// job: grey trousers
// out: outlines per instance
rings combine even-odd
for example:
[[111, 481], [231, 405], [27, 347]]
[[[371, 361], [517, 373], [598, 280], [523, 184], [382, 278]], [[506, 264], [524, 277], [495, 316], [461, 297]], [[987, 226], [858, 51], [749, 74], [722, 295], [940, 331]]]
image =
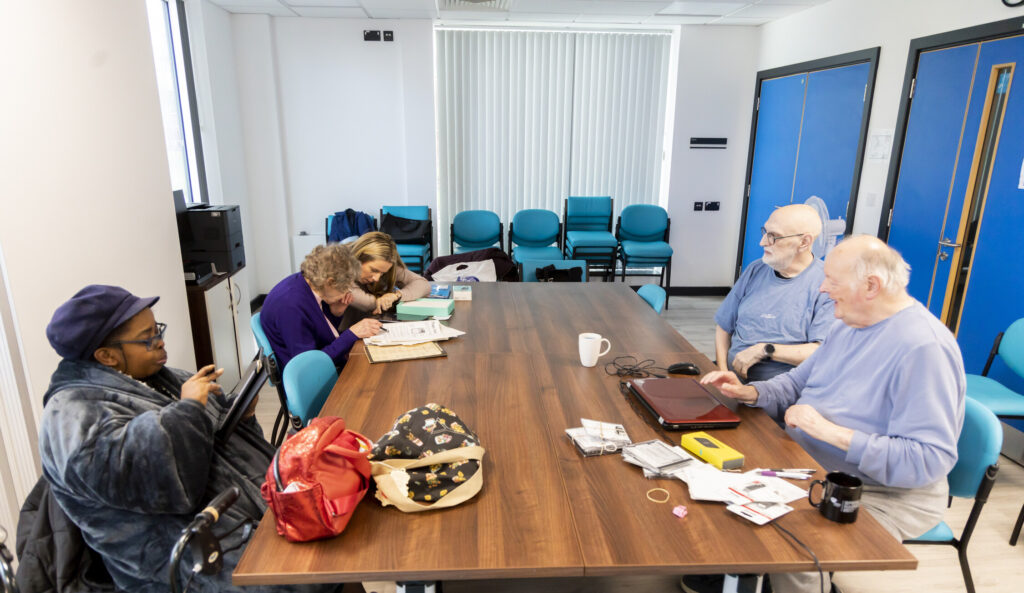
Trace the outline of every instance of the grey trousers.
[[[931, 485], [914, 489], [895, 488], [880, 486], [864, 486], [861, 501], [861, 511], [867, 511], [894, 537], [899, 541], [918, 537], [937, 525], [941, 521], [947, 506], [948, 486], [946, 477]], [[774, 593], [818, 593], [823, 590], [827, 593], [831, 587], [829, 572], [823, 571], [823, 584], [817, 572], [797, 573], [781, 573], [769, 575]], [[814, 542], [803, 542], [814, 551]]]

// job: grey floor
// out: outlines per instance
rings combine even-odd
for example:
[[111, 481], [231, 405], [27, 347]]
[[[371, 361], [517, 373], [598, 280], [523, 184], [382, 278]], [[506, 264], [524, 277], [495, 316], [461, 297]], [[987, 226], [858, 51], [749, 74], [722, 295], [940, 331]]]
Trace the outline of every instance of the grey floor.
[[[978, 523], [968, 553], [977, 593], [991, 593], [1007, 590], [1020, 590], [1024, 577], [1024, 539], [1015, 547], [1009, 546], [1008, 539], [1014, 522], [1024, 503], [1024, 468], [1006, 458], [1001, 458], [997, 481]], [[844, 593], [927, 591], [931, 593], [961, 592], [965, 590], [955, 549], [948, 546], [909, 546], [920, 562], [917, 571], [861, 572], [840, 573], [835, 580]], [[675, 576], [653, 575], [608, 578], [556, 579], [526, 579], [511, 581], [468, 581], [444, 583], [445, 593], [469, 593], [473, 592], [506, 593], [584, 592], [607, 593], [676, 593], [678, 580]], [[670, 297], [668, 308], [662, 313], [662, 317], [702, 352], [712, 358], [714, 353], [714, 313], [723, 297]], [[945, 519], [956, 534], [961, 532], [970, 512], [973, 500], [955, 499]], [[277, 397], [269, 386], [263, 390], [256, 414], [268, 432], [277, 410]], [[362, 590], [358, 584], [345, 586], [346, 593]], [[381, 593], [388, 593], [388, 589], [373, 587]]]

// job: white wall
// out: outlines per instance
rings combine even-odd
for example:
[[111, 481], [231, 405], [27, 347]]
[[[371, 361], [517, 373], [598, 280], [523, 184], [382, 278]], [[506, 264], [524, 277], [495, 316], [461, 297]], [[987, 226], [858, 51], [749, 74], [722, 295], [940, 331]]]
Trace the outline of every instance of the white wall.
[[38, 424], [43, 394], [59, 358], [45, 338], [45, 328], [57, 306], [87, 283], [120, 284], [138, 295], [161, 295], [155, 309], [158, 319], [168, 324], [167, 347], [172, 366], [194, 367], [194, 356], [151, 45], [144, 3], [133, 0], [109, 0], [102, 3], [54, 0], [6, 4], [0, 32], [0, 52], [5, 90], [0, 96], [0, 192], [3, 213], [0, 217], [0, 237], [12, 305], [27, 367], [33, 426]]
[[[716, 27], [684, 26], [681, 31], [675, 118], [668, 211], [672, 221], [670, 239], [674, 250], [672, 286], [729, 286], [733, 283], [740, 218], [742, 213], [744, 185], [760, 29], [755, 27]], [[727, 137], [727, 149], [689, 149], [689, 137]], [[721, 201], [721, 210], [694, 212], [694, 201]]]
[[[758, 70], [768, 69], [877, 46], [881, 49], [869, 127], [869, 134], [877, 130], [895, 129], [909, 46], [911, 39], [945, 32], [1023, 15], [1024, 8], [1007, 8], [997, 0], [840, 0], [833, 0], [789, 17], [763, 25]], [[889, 164], [889, 160], [864, 160], [853, 232], [876, 234], [881, 213], [882, 201]]]
[[[219, 138], [222, 153], [233, 148], [244, 155], [248, 200], [235, 200], [251, 212], [253, 229], [246, 237], [247, 260], [254, 268], [252, 293], [266, 292], [291, 271], [291, 238], [302, 232], [322, 236], [325, 215], [350, 207], [376, 215], [382, 204], [436, 204], [432, 54], [432, 22], [421, 20], [400, 21], [269, 17], [260, 15], [231, 15], [232, 31], [241, 120], [241, 146], [229, 147], [224, 137]], [[362, 31], [368, 28], [394, 30], [395, 42], [363, 42]]]

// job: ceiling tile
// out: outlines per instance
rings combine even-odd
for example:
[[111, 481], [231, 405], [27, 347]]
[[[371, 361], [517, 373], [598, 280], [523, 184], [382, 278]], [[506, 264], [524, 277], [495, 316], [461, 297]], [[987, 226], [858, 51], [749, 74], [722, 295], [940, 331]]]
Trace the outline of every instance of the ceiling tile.
[[749, 5], [749, 2], [719, 2], [697, 1], [677, 1], [659, 12], [660, 15], [688, 15], [695, 16], [714, 15], [719, 16], [728, 14]]
[[697, 16], [675, 15], [655, 15], [644, 20], [644, 24], [663, 25], [695, 25], [706, 24], [718, 17], [712, 16]]
[[585, 12], [588, 4], [591, 3], [586, 0], [517, 0], [512, 10], [526, 12], [569, 14], [579, 14]]
[[389, 9], [371, 10], [370, 7], [364, 7], [370, 18], [391, 19], [431, 19], [438, 18], [438, 12], [432, 9], [426, 10], [421, 9], [413, 10]]
[[574, 22], [577, 16], [577, 13], [569, 14], [546, 13], [526, 12], [509, 12], [509, 20], [516, 21], [528, 21], [533, 22], [537, 21], [544, 22]]
[[360, 0], [280, 0], [285, 4], [295, 7], [345, 7], [349, 8], [354, 7], [361, 8], [361, 4]]
[[714, 20], [708, 24], [715, 25], [734, 25], [757, 26], [771, 21], [772, 19], [765, 17], [752, 18], [748, 17], [724, 17]]
[[731, 16], [749, 18], [755, 18], [766, 17], [772, 19], [781, 18], [800, 11], [804, 10], [809, 7], [805, 5], [789, 4], [757, 4], [742, 9], [730, 15]]
[[640, 16], [617, 15], [597, 14], [579, 14], [574, 22], [581, 23], [603, 23], [626, 24], [639, 24], [648, 17]]
[[366, 12], [360, 7], [338, 7], [316, 6], [292, 6], [292, 10], [300, 16], [305, 17], [328, 18], [367, 18]]
[[246, 14], [267, 14], [273, 16], [296, 16], [296, 14], [288, 7], [277, 0], [216, 0], [214, 3], [228, 11], [233, 13]]

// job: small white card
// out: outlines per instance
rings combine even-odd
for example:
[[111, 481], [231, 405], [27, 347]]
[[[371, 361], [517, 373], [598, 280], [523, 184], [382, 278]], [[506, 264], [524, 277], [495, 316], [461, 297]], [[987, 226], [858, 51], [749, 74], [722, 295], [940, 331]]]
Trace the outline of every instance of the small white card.
[[773, 520], [793, 510], [792, 507], [779, 503], [770, 503], [752, 502], [744, 505], [734, 504], [725, 507], [730, 511], [758, 525], [764, 525]]

